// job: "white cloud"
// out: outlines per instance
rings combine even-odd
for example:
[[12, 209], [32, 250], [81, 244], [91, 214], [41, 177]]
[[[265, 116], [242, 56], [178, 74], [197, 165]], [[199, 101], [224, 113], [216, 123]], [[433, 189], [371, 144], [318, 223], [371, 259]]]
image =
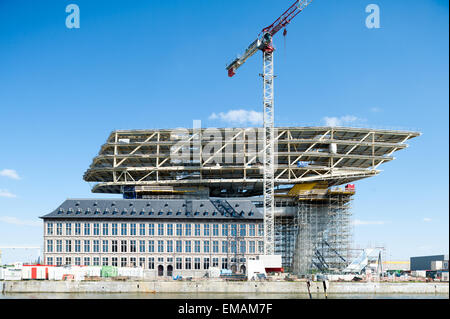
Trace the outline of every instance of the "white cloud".
[[353, 225], [357, 226], [362, 225], [383, 225], [387, 222], [383, 221], [365, 221], [356, 219], [353, 221]]
[[42, 222], [30, 220], [21, 220], [15, 217], [5, 216], [0, 216], [0, 222], [17, 225], [24, 226], [31, 226], [38, 227], [42, 226]]
[[426, 222], [430, 222], [433, 220], [430, 218], [424, 218], [423, 221]]
[[365, 120], [352, 115], [345, 115], [347, 116], [335, 117], [324, 117], [323, 120], [324, 121], [326, 126], [334, 127], [338, 126], [342, 126], [350, 124], [355, 124], [359, 122], [364, 122]]
[[217, 114], [213, 112], [209, 117], [210, 120], [220, 120], [232, 124], [238, 124], [243, 125], [248, 123], [253, 125], [262, 124], [263, 122], [263, 112], [249, 111], [241, 109], [237, 110], [231, 110], [225, 113], [221, 112]]
[[17, 172], [15, 170], [11, 169], [4, 169], [0, 171], [0, 176], [3, 176], [18, 180], [21, 179]]
[[14, 198], [17, 197], [16, 195], [12, 193], [5, 189], [0, 189], [0, 197]]
[[372, 107], [371, 109], [370, 107], [370, 111], [374, 113], [377, 113], [382, 111], [380, 108], [376, 107]]

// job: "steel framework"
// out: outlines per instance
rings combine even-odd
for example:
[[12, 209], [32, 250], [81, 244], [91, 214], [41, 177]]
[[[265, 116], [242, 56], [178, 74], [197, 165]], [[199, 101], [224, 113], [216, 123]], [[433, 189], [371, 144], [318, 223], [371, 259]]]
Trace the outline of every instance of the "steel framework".
[[[263, 170], [262, 159], [264, 152], [264, 133], [262, 128], [253, 128], [207, 129], [199, 129], [121, 130], [112, 132], [84, 175], [83, 180], [96, 183], [91, 190], [95, 193], [112, 193], [123, 194], [124, 188], [129, 187], [138, 192], [153, 192], [153, 195], [167, 192], [173, 194], [194, 188], [204, 190], [205, 196], [220, 197], [249, 197], [263, 194]], [[407, 147], [406, 141], [421, 134], [417, 132], [338, 127], [276, 127], [274, 131], [274, 187], [281, 187], [296, 184], [323, 180], [328, 182], [330, 186], [340, 185], [379, 174], [379, 165], [394, 159], [392, 154]], [[186, 151], [187, 157], [178, 159], [180, 151]], [[225, 156], [230, 156], [228, 162]]]

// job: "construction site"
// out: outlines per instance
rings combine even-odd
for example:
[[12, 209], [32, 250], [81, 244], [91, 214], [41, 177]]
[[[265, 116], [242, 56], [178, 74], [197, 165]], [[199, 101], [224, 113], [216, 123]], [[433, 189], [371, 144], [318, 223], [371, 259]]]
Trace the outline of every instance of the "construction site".
[[[285, 272], [300, 275], [315, 273], [340, 273], [351, 263], [353, 258], [351, 225], [352, 217], [351, 203], [356, 191], [352, 182], [380, 174], [379, 165], [394, 159], [392, 154], [407, 147], [406, 141], [421, 134], [414, 132], [409, 132], [333, 127], [291, 127], [287, 128], [276, 128], [274, 182], [274, 255], [281, 256], [281, 266]], [[224, 204], [216, 210], [223, 210], [231, 216], [239, 216], [239, 211], [227, 204], [229, 200], [241, 199], [253, 203], [262, 213], [264, 209], [263, 185], [264, 181], [263, 163], [258, 160], [264, 150], [261, 130], [253, 128], [221, 129], [216, 130], [196, 128], [181, 133], [176, 130], [125, 130], [112, 132], [84, 175], [85, 181], [94, 183], [92, 191], [96, 193], [122, 194], [125, 199], [157, 199], [161, 201], [169, 199], [209, 199], [213, 202], [219, 200]]]
[[[240, 56], [227, 65], [226, 70], [230, 78], [236, 75], [237, 70], [252, 56], [261, 51], [263, 59], [262, 82], [263, 125], [259, 128], [204, 128], [195, 120], [192, 128], [171, 129], [115, 130], [109, 135], [83, 176], [83, 180], [91, 184], [93, 193], [121, 195], [123, 199], [112, 198], [107, 200], [69, 199], [52, 212], [41, 217], [44, 221], [44, 263], [51, 266], [104, 266], [141, 267], [154, 272], [154, 278], [179, 274], [191, 277], [192, 269], [207, 272], [211, 268], [217, 268], [224, 273], [240, 274], [250, 279], [271, 273], [287, 273], [301, 278], [317, 274], [335, 274], [360, 273], [370, 264], [366, 250], [355, 254], [352, 239], [352, 202], [357, 190], [353, 182], [378, 175], [382, 164], [394, 160], [394, 153], [407, 148], [409, 140], [419, 136], [420, 132], [361, 128], [323, 126], [309, 127], [276, 127], [274, 107], [274, 54], [273, 37], [287, 26], [312, 0], [300, 0], [295, 2], [269, 26], [265, 27]], [[204, 236], [198, 242], [198, 251], [190, 248], [197, 236]], [[152, 236], [160, 236], [156, 252], [149, 230]], [[151, 249], [145, 245], [148, 238], [152, 240]], [[158, 235], [154, 231], [154, 225], [158, 225]], [[143, 243], [137, 250], [137, 240]], [[135, 229], [141, 226], [139, 235]], [[122, 226], [120, 235], [117, 226]]]

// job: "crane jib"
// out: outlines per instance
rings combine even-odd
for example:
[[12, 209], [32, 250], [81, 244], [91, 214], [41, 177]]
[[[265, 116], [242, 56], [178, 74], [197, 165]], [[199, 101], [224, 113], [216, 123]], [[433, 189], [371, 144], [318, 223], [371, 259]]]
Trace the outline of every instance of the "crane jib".
[[256, 53], [259, 50], [273, 52], [273, 47], [271, 43], [273, 36], [280, 30], [288, 25], [296, 15], [297, 15], [307, 6], [313, 1], [311, 0], [297, 0], [273, 23], [269, 26], [263, 29], [258, 36], [257, 39], [250, 44], [242, 56], [235, 59], [229, 64], [227, 65], [226, 69], [228, 72], [228, 76], [231, 77], [235, 75], [235, 71], [242, 65], [244, 64], [246, 60]]

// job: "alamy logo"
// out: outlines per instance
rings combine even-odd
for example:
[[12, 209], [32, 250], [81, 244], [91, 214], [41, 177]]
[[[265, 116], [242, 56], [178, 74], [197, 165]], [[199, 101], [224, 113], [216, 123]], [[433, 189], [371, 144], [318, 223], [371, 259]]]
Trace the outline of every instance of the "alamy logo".
[[370, 4], [365, 8], [366, 13], [370, 13], [367, 17], [365, 23], [367, 28], [371, 29], [374, 28], [380, 28], [380, 9], [378, 5], [374, 4]]
[[65, 20], [66, 27], [70, 29], [75, 28], [80, 28], [80, 10], [77, 4], [70, 4], [66, 6], [65, 13], [70, 13], [66, 18], [66, 22]]

